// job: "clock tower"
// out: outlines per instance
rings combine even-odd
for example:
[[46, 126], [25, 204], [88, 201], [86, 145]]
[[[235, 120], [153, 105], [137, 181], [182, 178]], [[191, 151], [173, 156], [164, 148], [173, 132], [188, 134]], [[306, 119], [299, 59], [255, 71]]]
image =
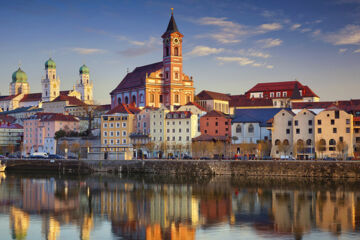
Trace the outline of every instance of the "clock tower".
[[180, 105], [187, 100], [181, 98], [185, 97], [180, 92], [175, 86], [179, 86], [183, 85], [183, 76], [182, 51], [182, 47], [183, 35], [179, 31], [175, 21], [172, 8], [171, 17], [167, 28], [165, 32], [162, 36], [163, 42], [163, 64], [164, 94], [165, 100], [164, 102], [166, 106], [173, 105]]

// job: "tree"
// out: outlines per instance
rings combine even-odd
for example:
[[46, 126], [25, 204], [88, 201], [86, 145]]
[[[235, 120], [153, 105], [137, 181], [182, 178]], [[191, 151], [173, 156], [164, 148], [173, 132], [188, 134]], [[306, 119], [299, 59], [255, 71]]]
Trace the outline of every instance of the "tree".
[[54, 138], [55, 140], [59, 140], [61, 138], [65, 137], [66, 135], [67, 134], [65, 130], [61, 129], [59, 130], [56, 132], [55, 131]]
[[354, 146], [354, 150], [355, 156], [356, 158], [360, 153], [360, 143], [356, 143]]
[[68, 141], [64, 140], [64, 142], [63, 140], [59, 146], [60, 151], [64, 154], [65, 154], [65, 149], [68, 149], [69, 145], [68, 146]]
[[155, 143], [151, 141], [150, 141], [145, 144], [145, 148], [149, 151], [149, 156], [150, 154], [149, 158], [150, 157], [154, 156], [152, 155], [155, 148]]
[[323, 158], [323, 154], [326, 150], [326, 143], [324, 139], [321, 139], [317, 141], [316, 140], [315, 145], [316, 151], [321, 153], [322, 158]]
[[88, 119], [88, 126], [87, 131], [88, 135], [91, 135], [92, 125], [92, 121], [93, 123], [94, 118], [100, 110], [101, 106], [100, 106], [96, 104], [91, 105], [87, 104], [83, 103], [85, 104], [83, 104], [79, 106], [83, 112], [85, 117]]
[[191, 147], [192, 151], [192, 155], [194, 158], [198, 158], [201, 156], [199, 156], [201, 152], [201, 142], [199, 142], [195, 141], [197, 142], [192, 142]]
[[167, 142], [168, 141], [164, 141], [160, 143], [159, 150], [162, 152], [162, 156], [165, 155], [165, 152], [166, 154], [169, 146]]
[[75, 154], [79, 156], [78, 157], [80, 157], [79, 155], [80, 149], [80, 144], [77, 142], [73, 142], [75, 143], [72, 143], [70, 147], [70, 151]]
[[337, 142], [336, 148], [339, 153], [339, 154], [343, 160], [345, 157], [345, 153], [346, 153], [348, 149], [348, 145], [347, 143], [343, 141], [338, 141], [340, 142]]
[[260, 158], [263, 158], [266, 154], [266, 156], [270, 155], [271, 148], [271, 144], [267, 141], [262, 140], [258, 142], [257, 147], [258, 152], [260, 156]]
[[214, 152], [218, 157], [218, 159], [221, 159], [222, 155], [224, 152], [224, 142], [220, 141], [216, 141], [214, 145]]
[[299, 153], [303, 154], [305, 149], [305, 145], [303, 140], [299, 139], [296, 144], [295, 146], [294, 144], [294, 152], [296, 155], [297, 157], [298, 153]]

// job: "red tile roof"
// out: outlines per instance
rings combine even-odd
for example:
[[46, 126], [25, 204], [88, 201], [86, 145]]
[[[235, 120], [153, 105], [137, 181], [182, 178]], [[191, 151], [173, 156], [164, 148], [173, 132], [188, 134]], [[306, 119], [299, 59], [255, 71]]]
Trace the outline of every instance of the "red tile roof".
[[158, 62], [156, 63], [155, 63], [139, 67], [136, 67], [133, 72], [128, 73], [125, 77], [120, 83], [110, 94], [112, 94], [118, 91], [126, 89], [133, 88], [141, 87], [145, 85], [146, 74], [150, 75], [150, 73], [160, 70], [163, 68], [163, 62]]
[[327, 109], [332, 106], [335, 106], [340, 109], [349, 112], [360, 111], [360, 99], [352, 99], [350, 100], [335, 101], [317, 102], [297, 102], [292, 104], [292, 108], [295, 109], [305, 109], [303, 108], [312, 109]]
[[196, 107], [202, 111], [206, 112], [208, 111], [197, 103], [195, 102], [189, 102], [185, 105], [188, 106], [192, 106], [192, 105]]
[[25, 94], [23, 98], [19, 101], [22, 102], [30, 102], [39, 101], [39, 103], [42, 99], [42, 93], [33, 93], [29, 94]]
[[226, 94], [215, 92], [204, 90], [200, 92], [196, 97], [197, 100], [213, 100], [213, 99], [217, 100], [230, 101], [231, 99], [229, 94]]
[[18, 93], [18, 95], [14, 95], [0, 96], [0, 101], [6, 101], [11, 100], [19, 95]]
[[[190, 118], [192, 114], [190, 111], [171, 111], [173, 112], [168, 112], [166, 115], [166, 119], [177, 119]], [[182, 117], [183, 116], [185, 117]]]
[[221, 117], [228, 118], [230, 117], [222, 112], [214, 110], [213, 110], [209, 112], [203, 116], [201, 117]]
[[231, 101], [230, 99], [229, 106], [232, 107], [264, 107], [273, 106], [273, 103], [271, 99], [259, 98], [252, 98], [250, 99], [248, 98], [244, 95], [233, 95], [235, 96], [231, 96]]
[[0, 128], [7, 129], [23, 129], [23, 126], [20, 125], [16, 123], [12, 123], [14, 124], [0, 124]]
[[38, 119], [43, 122], [54, 121], [63, 121], [74, 122], [78, 122], [79, 120], [79, 119], [71, 115], [67, 115], [59, 113], [37, 113], [34, 115], [29, 117], [28, 119]]
[[107, 114], [124, 113], [131, 114], [135, 114], [141, 111], [141, 110], [133, 105], [118, 104], [115, 108], [114, 108], [107, 112]]
[[65, 95], [61, 95], [59, 96], [52, 101], [53, 102], [68, 101], [69, 104], [75, 106], [81, 106], [88, 105], [86, 104], [82, 101], [75, 97]]
[[275, 82], [259, 83], [245, 93], [248, 94], [254, 92], [274, 91], [294, 90], [295, 86], [296, 84], [298, 88], [298, 89], [302, 91], [303, 95], [301, 96], [306, 97], [319, 97], [307, 86], [302, 85], [299, 81], [286, 81], [282, 82]]
[[10, 124], [15, 122], [16, 120], [16, 118], [11, 116], [5, 115], [0, 115], [0, 122], [5, 122], [10, 123]]

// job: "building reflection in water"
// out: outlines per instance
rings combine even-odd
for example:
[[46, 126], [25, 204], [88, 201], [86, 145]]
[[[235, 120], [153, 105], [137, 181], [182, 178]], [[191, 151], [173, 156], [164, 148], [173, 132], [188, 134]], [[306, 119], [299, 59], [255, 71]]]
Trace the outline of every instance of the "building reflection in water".
[[283, 189], [252, 187], [234, 188], [229, 181], [218, 182], [214, 181], [204, 184], [159, 184], [112, 177], [108, 178], [99, 178], [91, 177], [84, 180], [37, 179], [0, 176], [2, 180], [0, 184], [0, 214], [8, 214], [12, 239], [26, 239], [31, 225], [31, 215], [37, 216], [41, 221], [41, 232], [38, 237], [50, 240], [60, 239], [63, 226], [76, 226], [78, 235], [72, 237], [84, 240], [92, 239], [92, 234], [102, 222], [109, 222], [112, 234], [116, 238], [158, 240], [168, 239], [175, 240], [190, 240], [195, 239], [197, 230], [208, 231], [226, 225], [238, 229], [250, 226], [259, 237], [290, 238], [301, 239], [304, 234], [310, 234], [316, 229], [338, 236], [345, 232], [360, 233], [360, 190], [354, 191], [337, 190]]

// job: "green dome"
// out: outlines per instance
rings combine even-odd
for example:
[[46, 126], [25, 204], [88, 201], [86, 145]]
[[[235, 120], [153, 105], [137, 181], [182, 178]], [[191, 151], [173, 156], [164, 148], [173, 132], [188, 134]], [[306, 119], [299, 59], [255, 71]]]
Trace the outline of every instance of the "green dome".
[[18, 70], [13, 73], [12, 77], [12, 81], [13, 83], [18, 82], [27, 82], [27, 76], [25, 72], [21, 70], [20, 66], [18, 69]]
[[79, 70], [80, 74], [89, 74], [89, 68], [84, 64], [85, 65], [81, 66]]
[[49, 60], [48, 59], [45, 63], [45, 69], [56, 69], [56, 64], [50, 57]]

